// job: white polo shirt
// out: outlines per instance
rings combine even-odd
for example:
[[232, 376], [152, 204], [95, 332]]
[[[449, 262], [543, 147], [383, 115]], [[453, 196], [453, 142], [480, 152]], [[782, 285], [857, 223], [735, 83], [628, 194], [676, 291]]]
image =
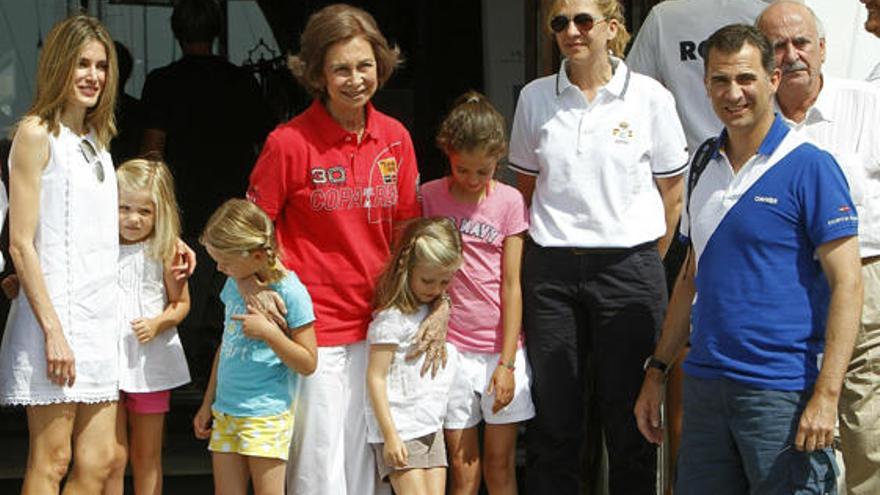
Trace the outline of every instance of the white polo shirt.
[[640, 28], [626, 60], [632, 70], [649, 76], [657, 80], [673, 93], [687, 138], [690, 152], [694, 153], [703, 141], [721, 132], [722, 125], [713, 111], [704, 84], [703, 42], [714, 32], [723, 26], [733, 23], [751, 24], [767, 5], [770, 0], [666, 0], [654, 6]]
[[677, 176], [686, 171], [688, 158], [684, 134], [676, 113], [672, 95], [653, 79], [630, 71], [621, 60], [611, 57], [614, 75], [591, 102], [567, 78], [564, 61], [558, 74], [534, 80], [522, 89], [516, 109], [511, 136], [509, 159], [511, 168], [520, 173], [537, 176], [530, 212], [530, 235], [537, 244], [550, 247], [624, 248], [659, 239], [666, 231], [663, 203], [653, 179]]
[[866, 257], [880, 255], [880, 89], [864, 81], [842, 79], [823, 76], [823, 86], [815, 103], [808, 111], [804, 120], [797, 124], [785, 118], [786, 123], [819, 147], [828, 151], [833, 155], [845, 173], [859, 217], [859, 236], [861, 256]]
[[867, 77], [866, 80], [871, 83], [875, 85], [880, 86], [880, 63], [876, 64], [871, 72]]

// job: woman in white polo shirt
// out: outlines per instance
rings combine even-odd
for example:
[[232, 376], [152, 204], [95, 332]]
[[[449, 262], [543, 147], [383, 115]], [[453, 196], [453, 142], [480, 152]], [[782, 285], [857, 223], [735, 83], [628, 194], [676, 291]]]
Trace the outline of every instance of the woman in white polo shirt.
[[643, 364], [652, 351], [666, 305], [666, 286], [661, 257], [668, 247], [681, 206], [681, 196], [688, 157], [685, 138], [672, 95], [653, 79], [630, 72], [620, 58], [630, 37], [625, 28], [622, 9], [617, 0], [556, 0], [550, 8], [547, 24], [564, 58], [559, 73], [533, 81], [522, 90], [516, 110], [510, 144], [510, 166], [519, 173], [518, 185], [531, 206], [531, 245], [523, 264], [524, 328], [534, 375], [533, 396], [537, 414], [527, 432], [527, 488], [529, 493], [580, 494], [584, 425], [584, 397], [587, 356], [591, 356], [601, 423], [608, 447], [611, 494], [647, 494], [655, 491], [656, 450], [639, 435], [632, 411], [643, 378]]

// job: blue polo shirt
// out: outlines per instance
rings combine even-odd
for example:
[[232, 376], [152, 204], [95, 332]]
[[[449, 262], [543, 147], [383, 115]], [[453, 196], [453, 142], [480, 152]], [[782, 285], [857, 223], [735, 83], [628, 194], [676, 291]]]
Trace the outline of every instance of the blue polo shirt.
[[735, 174], [721, 149], [728, 136], [722, 132], [712, 159], [689, 197], [689, 214], [682, 220], [682, 233], [691, 237], [697, 257], [696, 296], [692, 313], [691, 351], [684, 364], [685, 372], [696, 377], [711, 379], [727, 378], [756, 388], [782, 390], [802, 390], [811, 386], [818, 375], [818, 360], [824, 348], [825, 327], [830, 290], [816, 255], [817, 247], [829, 241], [857, 235], [858, 221], [845, 177], [832, 157], [788, 129], [778, 115], [756, 155]]

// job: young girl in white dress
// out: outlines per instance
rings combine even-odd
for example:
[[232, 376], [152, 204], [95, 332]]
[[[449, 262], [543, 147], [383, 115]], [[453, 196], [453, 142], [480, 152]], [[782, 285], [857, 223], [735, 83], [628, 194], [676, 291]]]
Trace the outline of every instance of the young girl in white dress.
[[447, 218], [415, 219], [407, 227], [395, 252], [377, 286], [374, 302], [375, 312], [366, 337], [370, 345], [367, 372], [367, 388], [369, 400], [366, 408], [368, 439], [374, 450], [380, 478], [389, 478], [396, 493], [401, 495], [416, 494], [444, 495], [447, 465], [443, 429], [445, 411], [455, 366], [454, 348], [447, 346], [448, 359], [446, 367], [435, 376], [421, 374], [424, 358], [407, 361], [406, 357], [415, 345], [414, 338], [431, 305], [439, 298], [445, 297], [445, 290], [461, 263], [461, 242], [456, 228]]
[[[117, 417], [117, 439], [131, 463], [135, 493], [139, 495], [157, 495], [162, 493], [162, 443], [165, 414], [169, 411], [171, 390], [188, 382], [190, 378], [186, 360], [176, 327], [189, 312], [190, 300], [186, 279], [180, 280], [172, 268], [178, 261], [177, 240], [181, 229], [172, 175], [164, 162], [143, 159], [133, 159], [122, 164], [116, 172], [119, 194], [119, 234], [120, 248], [118, 268], [119, 306], [118, 318], [119, 344], [120, 405]], [[121, 463], [114, 472], [105, 494], [122, 493], [125, 463]]]

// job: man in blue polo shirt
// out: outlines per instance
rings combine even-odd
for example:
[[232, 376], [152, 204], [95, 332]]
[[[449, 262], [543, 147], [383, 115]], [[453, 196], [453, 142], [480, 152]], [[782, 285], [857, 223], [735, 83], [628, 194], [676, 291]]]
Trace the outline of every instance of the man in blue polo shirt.
[[835, 466], [831, 449], [838, 399], [858, 326], [862, 294], [857, 233], [858, 221], [845, 178], [831, 155], [806, 142], [773, 113], [773, 99], [781, 74], [775, 66], [772, 46], [754, 27], [732, 24], [715, 32], [707, 41], [704, 82], [715, 112], [725, 127], [702, 174], [687, 196], [681, 230], [693, 247], [675, 287], [655, 354], [645, 362], [646, 376], [635, 410], [639, 428], [648, 440], [660, 444], [663, 435], [659, 411], [667, 365], [690, 336], [692, 347], [685, 364], [683, 432], [675, 494], [744, 494], [836, 493]]

